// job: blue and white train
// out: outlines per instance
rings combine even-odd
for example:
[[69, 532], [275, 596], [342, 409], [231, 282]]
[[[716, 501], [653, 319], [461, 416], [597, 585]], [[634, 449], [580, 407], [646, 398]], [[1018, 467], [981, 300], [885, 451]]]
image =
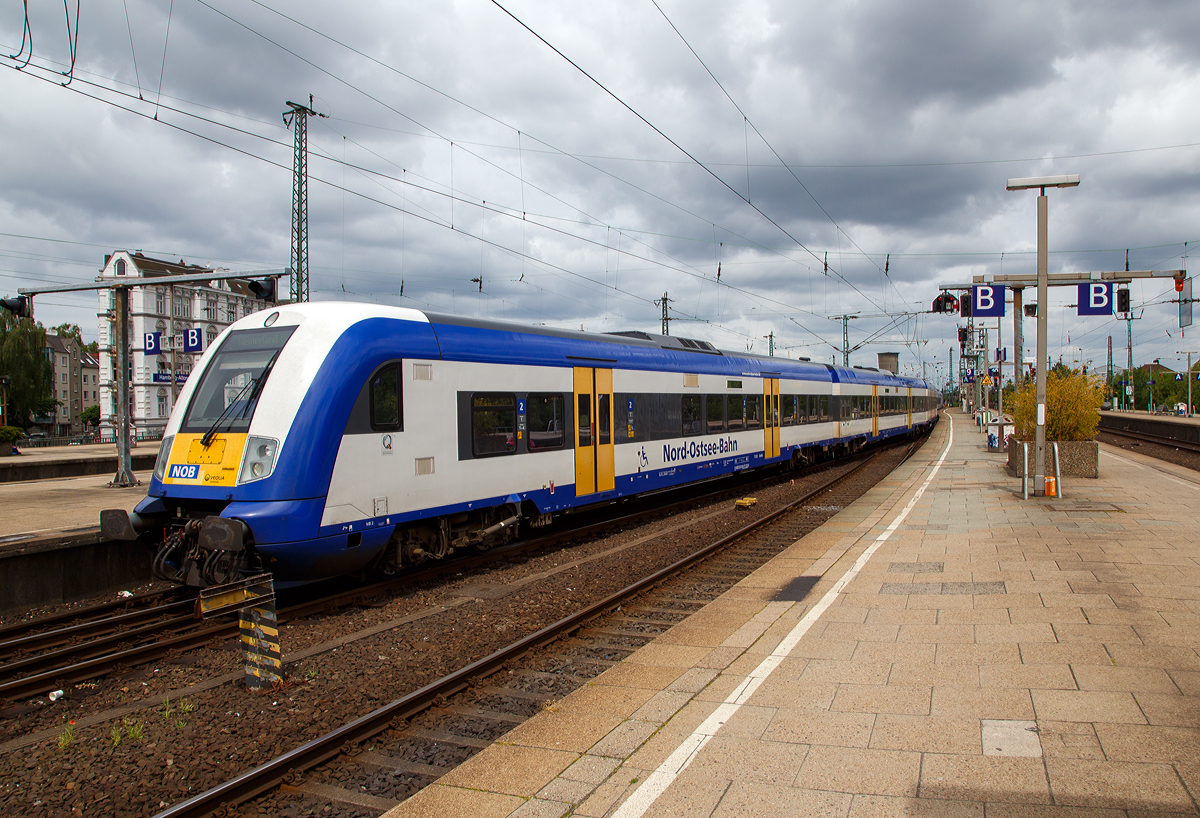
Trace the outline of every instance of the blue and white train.
[[704, 341], [642, 333], [598, 334], [516, 325], [363, 304], [330, 302], [284, 305], [236, 321], [212, 344], [187, 381], [166, 429], [147, 496], [133, 512], [105, 511], [101, 523], [107, 538], [151, 540], [157, 549], [156, 574], [199, 587], [269, 570], [279, 586], [368, 571], [387, 574], [467, 546], [486, 548], [573, 510], [748, 469], [835, 457], [885, 437], [914, 434], [937, 421], [940, 397], [927, 383], [880, 371], [721, 351]]

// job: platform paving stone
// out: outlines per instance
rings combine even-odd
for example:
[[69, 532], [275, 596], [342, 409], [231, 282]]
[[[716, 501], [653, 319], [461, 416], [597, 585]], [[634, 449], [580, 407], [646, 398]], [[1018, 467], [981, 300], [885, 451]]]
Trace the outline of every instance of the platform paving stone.
[[[1200, 533], [1193, 524], [1200, 506], [1200, 474], [1102, 446], [1099, 480], [1067, 479], [1064, 498], [1019, 498], [1020, 482], [1004, 473], [1002, 454], [989, 453], [970, 419], [952, 410], [920, 452], [855, 503], [716, 601], [392, 811], [388, 818], [422, 815], [621, 816], [974, 816], [978, 818], [1122, 818], [1200, 814]], [[775, 666], [681, 769], [664, 764], [764, 666]], [[852, 580], [827, 601], [824, 597], [907, 506], [945, 448], [953, 422], [954, 440], [939, 473]], [[771, 653], [812, 610], [820, 613], [785, 658], [771, 659]], [[654, 799], [642, 787], [666, 772], [675, 774]]]

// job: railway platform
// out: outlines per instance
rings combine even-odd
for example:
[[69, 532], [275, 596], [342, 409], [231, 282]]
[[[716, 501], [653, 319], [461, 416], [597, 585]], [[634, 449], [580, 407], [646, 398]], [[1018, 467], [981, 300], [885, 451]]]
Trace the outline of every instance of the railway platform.
[[[123, 488], [107, 486], [114, 474], [107, 472], [49, 479], [25, 479], [0, 483], [0, 616], [45, 605], [77, 601], [112, 591], [143, 585], [150, 579], [150, 561], [145, 549], [130, 543], [101, 543], [99, 519], [101, 509], [120, 508], [131, 510], [145, 496], [153, 461], [145, 471], [134, 471], [143, 485]], [[75, 451], [92, 447], [74, 447], [52, 450], [31, 450], [51, 464], [76, 463], [90, 453]], [[100, 450], [91, 456], [104, 462], [109, 453]], [[113, 450], [112, 444], [98, 448]]]
[[1181, 468], [1102, 445], [1100, 478], [1065, 481], [1065, 498], [1020, 499], [1020, 487], [968, 417], [952, 410], [919, 452], [871, 491], [710, 604], [386, 814], [388, 818], [471, 815], [477, 817], [793, 815], [797, 816], [1114, 816], [1196, 814], [1200, 783], [1200, 537], [1193, 523], [1200, 504], [1200, 476]]

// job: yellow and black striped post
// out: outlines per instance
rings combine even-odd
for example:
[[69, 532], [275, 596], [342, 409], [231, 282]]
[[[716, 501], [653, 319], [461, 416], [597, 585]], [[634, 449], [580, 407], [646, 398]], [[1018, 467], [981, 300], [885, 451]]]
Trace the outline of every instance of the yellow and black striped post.
[[242, 609], [240, 616], [240, 632], [243, 649], [246, 685], [253, 690], [268, 688], [282, 680], [280, 642], [273, 596], [265, 603]]
[[197, 617], [204, 618], [239, 611], [240, 637], [243, 649], [246, 686], [254, 691], [269, 688], [282, 679], [280, 643], [274, 601], [273, 581], [269, 573], [203, 589], [197, 601]]

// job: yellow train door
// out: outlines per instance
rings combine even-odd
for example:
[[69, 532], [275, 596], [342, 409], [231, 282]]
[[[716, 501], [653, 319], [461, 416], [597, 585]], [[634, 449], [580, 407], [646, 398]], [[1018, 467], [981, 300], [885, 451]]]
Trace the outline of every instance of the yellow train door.
[[576, 495], [581, 496], [615, 489], [615, 465], [613, 419], [612, 373], [611, 369], [596, 369], [588, 367], [574, 367], [575, 421], [574, 427]]
[[879, 388], [877, 384], [872, 386], [871, 408], [872, 422], [872, 436], [879, 436], [879, 423], [880, 407]]
[[763, 384], [764, 404], [765, 408], [764, 416], [764, 457], [769, 458], [779, 457], [780, 453], [780, 403], [779, 380], [775, 378], [763, 378]]
[[913, 400], [912, 389], [910, 386], [907, 390], [907, 427], [911, 429], [913, 425]]

